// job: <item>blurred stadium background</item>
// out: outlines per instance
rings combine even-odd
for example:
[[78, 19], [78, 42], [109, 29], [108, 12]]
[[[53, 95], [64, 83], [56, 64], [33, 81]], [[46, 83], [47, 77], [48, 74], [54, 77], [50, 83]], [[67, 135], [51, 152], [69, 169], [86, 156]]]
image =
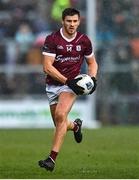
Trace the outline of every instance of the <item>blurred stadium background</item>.
[[[0, 127], [51, 127], [52, 122], [46, 119], [50, 118], [47, 99], [45, 92], [45, 80], [41, 65], [42, 61], [41, 48], [46, 35], [60, 27], [60, 17], [62, 9], [69, 6], [77, 8], [81, 11], [81, 15], [82, 23], [80, 29], [83, 33], [87, 33], [94, 42], [97, 61], [99, 65], [98, 82], [98, 87], [96, 93], [92, 96], [79, 98], [77, 104], [72, 112], [72, 117], [79, 115], [83, 112], [82, 117], [87, 119], [89, 115], [91, 120], [86, 126], [89, 127], [95, 127], [100, 124], [104, 126], [111, 125], [139, 124], [138, 114], [139, 102], [139, 21], [139, 0], [66, 0], [26, 0], [22, 1], [12, 0], [0, 0]], [[92, 8], [91, 17], [89, 13]], [[83, 67], [83, 72], [86, 70]]]

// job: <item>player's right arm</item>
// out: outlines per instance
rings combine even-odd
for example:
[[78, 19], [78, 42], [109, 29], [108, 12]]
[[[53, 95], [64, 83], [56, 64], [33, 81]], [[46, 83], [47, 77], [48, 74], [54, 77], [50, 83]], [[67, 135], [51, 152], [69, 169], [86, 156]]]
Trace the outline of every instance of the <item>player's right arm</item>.
[[43, 65], [43, 69], [45, 73], [52, 77], [54, 79], [62, 83], [63, 84], [65, 84], [67, 80], [67, 78], [60, 73], [53, 65], [55, 58], [56, 57], [45, 55], [44, 56]]

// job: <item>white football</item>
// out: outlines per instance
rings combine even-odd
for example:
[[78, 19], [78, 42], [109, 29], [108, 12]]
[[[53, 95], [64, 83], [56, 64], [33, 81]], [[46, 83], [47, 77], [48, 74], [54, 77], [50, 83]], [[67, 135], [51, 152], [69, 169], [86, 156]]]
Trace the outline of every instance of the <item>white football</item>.
[[88, 95], [94, 86], [94, 83], [90, 76], [86, 74], [80, 74], [76, 76], [75, 79], [81, 77], [82, 79], [77, 82], [77, 85], [84, 88], [84, 93], [82, 94], [87, 95]]

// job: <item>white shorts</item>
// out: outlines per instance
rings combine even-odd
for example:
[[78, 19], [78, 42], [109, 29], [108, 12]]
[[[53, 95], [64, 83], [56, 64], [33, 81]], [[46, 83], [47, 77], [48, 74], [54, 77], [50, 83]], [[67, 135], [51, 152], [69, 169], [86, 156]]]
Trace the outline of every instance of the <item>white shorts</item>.
[[46, 91], [48, 99], [50, 105], [57, 104], [58, 102], [58, 97], [61, 92], [70, 92], [76, 94], [66, 85], [57, 86], [53, 85], [46, 85]]

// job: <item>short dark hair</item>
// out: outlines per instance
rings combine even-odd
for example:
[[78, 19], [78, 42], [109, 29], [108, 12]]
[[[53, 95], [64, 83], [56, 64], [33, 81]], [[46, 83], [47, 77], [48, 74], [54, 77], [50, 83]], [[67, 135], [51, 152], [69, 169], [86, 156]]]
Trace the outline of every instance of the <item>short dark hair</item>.
[[62, 20], [64, 20], [66, 16], [70, 16], [77, 15], [80, 17], [80, 13], [77, 9], [71, 8], [67, 8], [63, 10], [62, 15]]

